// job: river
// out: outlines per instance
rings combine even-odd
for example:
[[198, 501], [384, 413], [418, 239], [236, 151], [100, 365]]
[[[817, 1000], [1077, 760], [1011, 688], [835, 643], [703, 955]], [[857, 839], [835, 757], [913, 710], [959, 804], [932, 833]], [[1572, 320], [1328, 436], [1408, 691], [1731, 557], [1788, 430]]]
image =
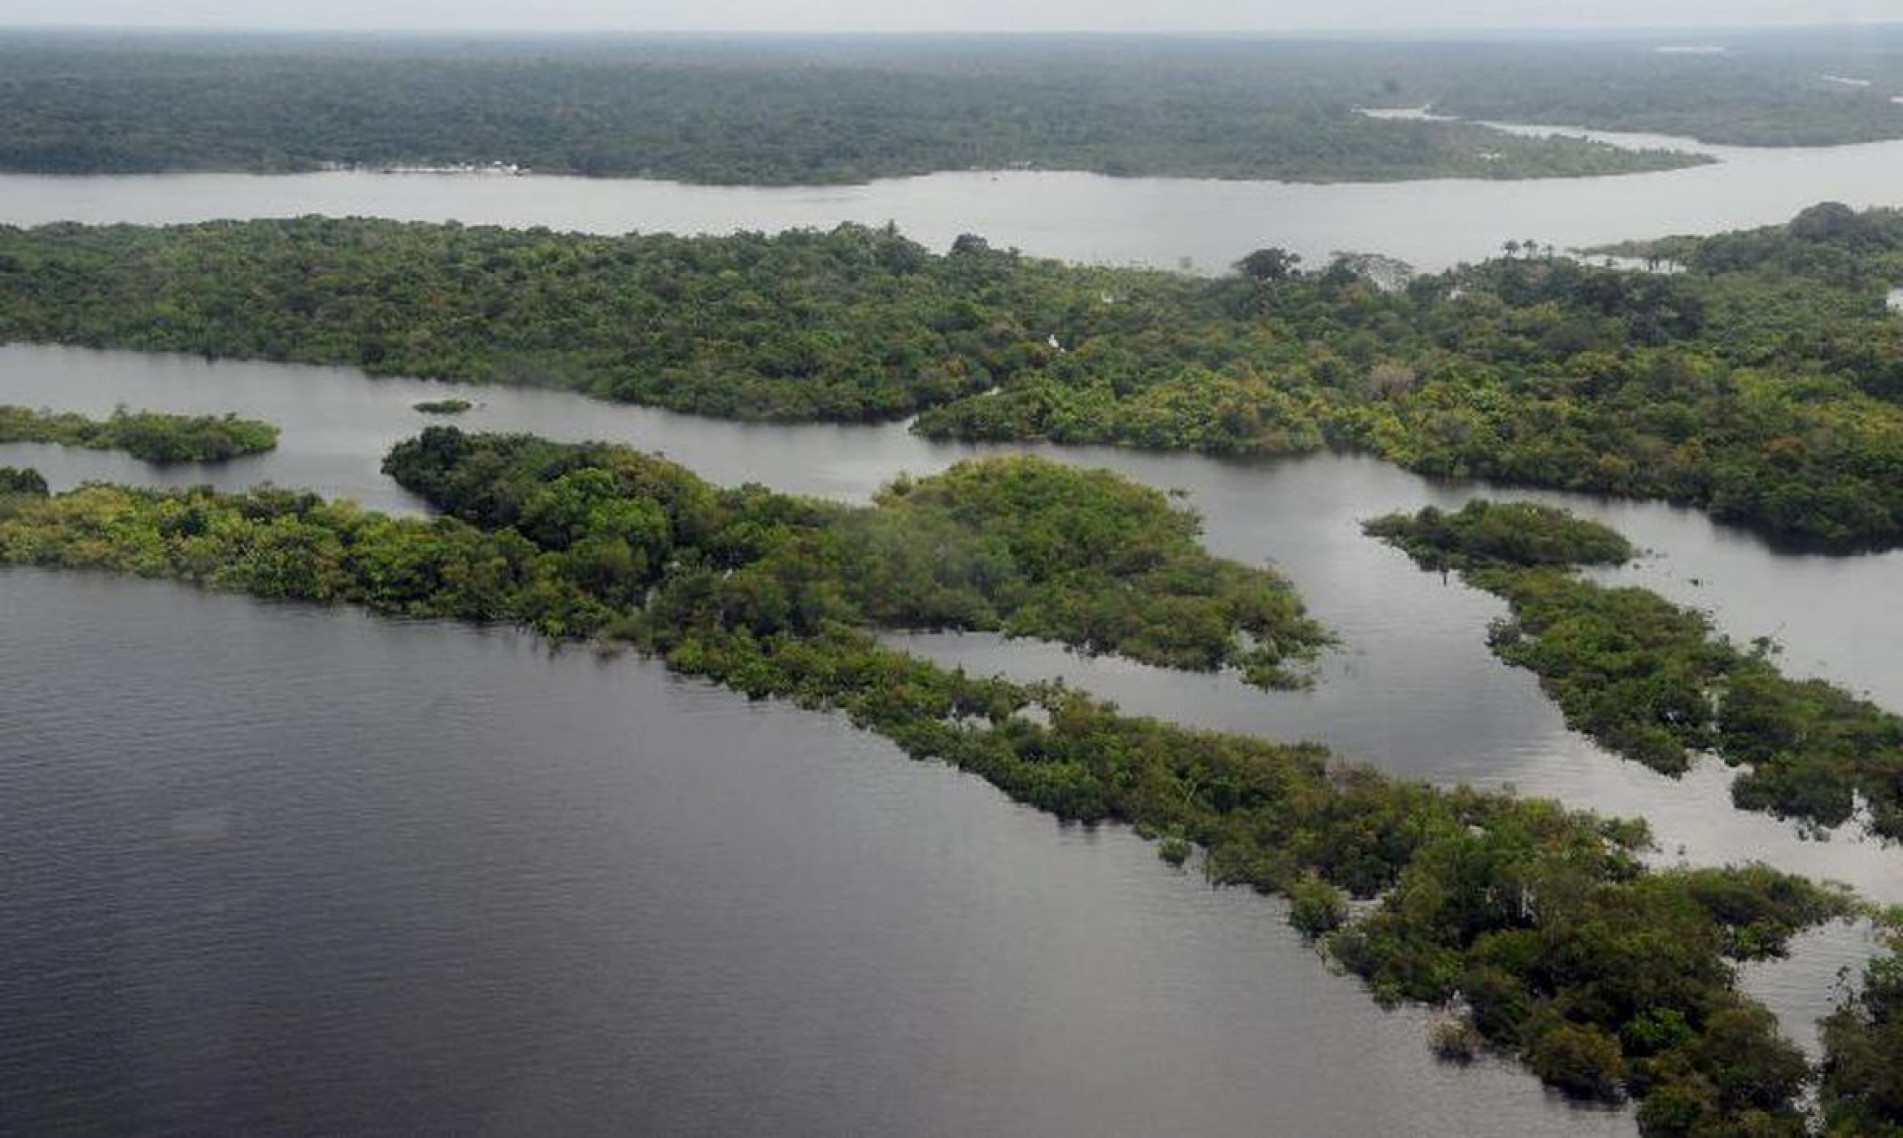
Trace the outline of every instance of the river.
[[[1384, 1014], [1285, 931], [1275, 903], [1200, 888], [1126, 833], [1060, 827], [961, 774], [918, 763], [830, 718], [753, 705], [637, 660], [548, 651], [518, 632], [413, 624], [198, 594], [174, 585], [12, 570], [0, 585], [0, 839], [14, 885], [1, 893], [0, 1079], [35, 1091], [0, 1103], [0, 1129], [628, 1130], [683, 1133], [1631, 1133], [1630, 1115], [1566, 1107], [1509, 1066], [1439, 1067], [1427, 1056], [1421, 1013]], [[1390, 251], [1427, 267], [1486, 254], [1507, 236], [1568, 244], [1777, 220], [1822, 196], [1867, 203], [1871, 186], [1903, 185], [1903, 143], [1815, 152], [1747, 152], [1701, 170], [1575, 182], [1318, 187], [1107, 179], [1065, 174], [949, 175], [834, 190], [732, 190], [576, 180], [353, 175], [0, 180], [0, 218], [138, 221], [319, 212], [692, 231], [893, 219], [935, 245], [968, 228], [1039, 254], [1217, 266], [1253, 244]], [[1721, 768], [1672, 781], [1616, 760], [1568, 730], [1530, 677], [1492, 659], [1483, 637], [1501, 602], [1425, 573], [1357, 532], [1363, 517], [1471, 495], [1353, 455], [1252, 464], [1104, 449], [1027, 448], [1186, 491], [1218, 553], [1282, 568], [1341, 640], [1313, 692], [1262, 694], [1223, 676], [1188, 676], [982, 636], [898, 637], [931, 657], [1022, 675], [1062, 674], [1135, 710], [1278, 738], [1315, 738], [1400, 776], [1503, 785], [1653, 822], [1665, 862], [1759, 858], [1903, 902], [1903, 855], [1856, 840], [1802, 841], [1783, 823], [1729, 809]], [[385, 448], [431, 421], [409, 405], [452, 389], [331, 369], [11, 345], [0, 349], [0, 401], [104, 414], [113, 406], [255, 415], [284, 425], [279, 451], [219, 467], [160, 470], [119, 455], [36, 446], [0, 446], [0, 464], [34, 464], [59, 488], [87, 479], [241, 487], [267, 480], [408, 512], [420, 506], [376, 471]], [[1615, 575], [1704, 607], [1733, 636], [1778, 635], [1789, 671], [1829, 678], [1903, 708], [1903, 606], [1870, 603], [1903, 584], [1903, 556], [1795, 556], [1676, 507], [1537, 493], [1620, 527], [1654, 555]], [[860, 501], [899, 471], [930, 472], [982, 449], [919, 441], [900, 426], [767, 426], [717, 422], [545, 392], [482, 388], [461, 426], [620, 441], [673, 456], [708, 477]], [[1752, 970], [1748, 981], [1805, 1043], [1837, 969], [1866, 950], [1859, 933], [1838, 928], [1805, 938], [1792, 962]]]
[[[1047, 938], [1096, 935], [1042, 895], [985, 900], [1018, 911], [975, 913], [1007, 947], [983, 966], [1061, 1034], [1078, 1025], [1124, 1088], [1197, 1085], [1196, 1131], [1235, 1134], [1319, 1076], [1308, 1061], [1328, 1054], [1341, 1095], [1308, 1091], [1290, 1132], [1386, 1132], [1417, 1108], [1423, 1133], [1625, 1132], [1630, 1120], [1557, 1106], [1509, 1070], [1449, 1071], [1427, 1064], [1418, 1014], [1386, 1018], [1276, 927], [1277, 906], [1186, 886], [1128, 836], [1061, 830], [952, 772], [904, 764], [891, 749], [820, 718], [751, 707], [629, 659], [606, 665], [573, 651], [547, 658], [518, 634], [411, 625], [189, 594], [175, 586], [16, 572], [0, 575], [9, 636], [0, 651], [13, 738], [0, 752], [33, 756], [0, 786], [16, 840], [58, 851], [72, 818], [91, 819], [79, 841], [96, 861], [43, 877], [76, 888], [52, 909], [66, 920], [136, 929], [123, 972], [69, 972], [48, 1015], [99, 1017], [95, 987], [151, 982], [145, 967], [211, 989], [203, 998], [246, 1006], [263, 980], [226, 960], [229, 921], [204, 931], [200, 906], [225, 914], [258, 891], [363, 906], [357, 927], [296, 905], [282, 919], [322, 925], [322, 944], [298, 949], [267, 928], [239, 938], [244, 951], [306, 959], [324, 1038], [355, 1054], [386, 1019], [452, 1022], [446, 1034], [379, 1040], [376, 1071], [433, 1063], [446, 1080], [492, 1081], [498, 1057], [459, 1035], [494, 1021], [554, 1038], [549, 1047], [641, 1046], [657, 1080], [685, 1078], [664, 1040], [697, 1040], [693, 1061], [761, 1094], [757, 1124], [820, 1109], [760, 1073], [808, 1046], [847, 1066], [927, 1060], [881, 1032], [973, 1033], [955, 1046], [991, 1055], [995, 990], [971, 982], [957, 937], [943, 945], [956, 967], [911, 944], [862, 946], [858, 964], [912, 993], [912, 1019], [823, 1026], [843, 1005], [799, 983], [747, 1011], [791, 1018], [770, 1038], [706, 989], [788, 951], [775, 967], [824, 972], [834, 949], [779, 942], [788, 912], [849, 910], [811, 864], [845, 841], [862, 855], [864, 920], [911, 922], [909, 905], [949, 906], [916, 880], [951, 849], [1005, 880], [1028, 858], [1086, 909], [1119, 915], [1129, 945], [1076, 950], [1129, 966], [1069, 995], [1111, 1002], [1088, 1012], [1034, 987]], [[933, 658], [1025, 676], [1061, 674], [1138, 711], [1279, 738], [1315, 738], [1405, 777], [1506, 786], [1653, 822], [1665, 861], [1712, 863], [1757, 857], [1903, 901], [1903, 857], [1851, 838], [1805, 842], [1775, 820], [1730, 810], [1716, 766], [1675, 782], [1615, 759], [1568, 730], [1529, 676], [1495, 662], [1483, 643], [1497, 600], [1439, 579], [1358, 533], [1358, 520], [1389, 509], [1461, 502], [1469, 494], [1351, 455], [1252, 464], [1094, 448], [1027, 448], [1187, 491], [1219, 553], [1283, 569], [1342, 641], [1312, 693], [1260, 693], [1224, 676], [1191, 676], [976, 635], [898, 637]], [[409, 406], [450, 387], [332, 369], [14, 345], [0, 350], [6, 400], [100, 413], [119, 403], [192, 413], [231, 410], [284, 423], [279, 451], [219, 467], [158, 469], [117, 454], [28, 445], [0, 446], [0, 463], [34, 464], [61, 488], [95, 477], [136, 483], [305, 486], [404, 513], [420, 506], [376, 471], [386, 446], [431, 421]], [[1897, 682], [1892, 612], [1858, 613], [1866, 588], [1895, 588], [1897, 558], [1791, 556], [1672, 507], [1539, 494], [1614, 522], [1656, 552], [1629, 576], [1704, 601], [1741, 634], [1777, 620], [1801, 668], [1871, 688]], [[983, 449], [921, 441], [898, 426], [765, 426], [722, 422], [538, 391], [483, 388], [463, 427], [614, 440], [669, 454], [721, 483], [751, 480], [855, 502], [899, 472], [936, 470]], [[1019, 1042], [1051, 1097], [1040, 1114], [959, 1115], [958, 1101], [1011, 1094], [1020, 1070], [969, 1069], [970, 1093], [931, 1098], [845, 1095], [834, 1121], [911, 1132], [998, 1130], [1000, 1119], [1037, 1117], [1039, 1133], [1104, 1132], [1103, 1099], [1043, 1070], [1083, 1060], [1053, 1041]], [[413, 980], [453, 946], [481, 954], [485, 990], [561, 983], [577, 961], [533, 938], [579, 922], [591, 945], [627, 942], [585, 971], [597, 983], [651, 985], [674, 1017], [655, 1024], [629, 1007], [570, 1025], [564, 1005], [448, 1010], [447, 996]], [[694, 837], [661, 844], [705, 870], [697, 886], [648, 895], [675, 875], [615, 845], [609, 816], [564, 826], [553, 815], [572, 800], [621, 802], [593, 779], [642, 781]], [[1792, 962], [1753, 971], [1753, 986], [1806, 1042], [1837, 968], [1860, 958], [1862, 937], [1841, 928], [1809, 937]], [[153, 1093], [187, 1117], [253, 1126], [268, 1103], [312, 1095], [270, 1063], [216, 1101], [172, 1100], [151, 1080], [52, 1117], [119, 1119]], [[473, 828], [462, 851], [372, 873], [338, 853], [368, 840], [359, 829]], [[158, 1070], [269, 1026], [185, 1020], [115, 1041], [153, 1056]], [[723, 1102], [669, 1098], [644, 1116], [591, 1086], [605, 1118], [651, 1117], [661, 1129], [748, 1130]], [[713, 915], [683, 918], [683, 897], [726, 914], [720, 959], [693, 975], [656, 974], [651, 953], [692, 956]], [[1254, 1005], [1241, 1035], [1193, 1018], [1240, 983], [1254, 1002], [1314, 997], [1315, 983], [1341, 998], [1279, 1011]], [[413, 914], [423, 941], [344, 951], [387, 914], [420, 904], [404, 890], [461, 897]], [[1192, 900], [1218, 933], [1172, 978], [1152, 976], [1156, 946], [1175, 946]], [[582, 1094], [591, 1068], [566, 1065], [525, 1090], [517, 1119], [546, 1117], [555, 1093]], [[150, 865], [151, 845], [182, 825], [193, 834], [194, 875], [146, 896], [174, 871]], [[33, 892], [6, 926], [64, 946], [70, 931]], [[283, 797], [286, 769], [388, 809]], [[423, 1096], [414, 1119], [450, 1125], [496, 1104]], [[967, 795], [957, 837], [928, 841], [937, 793]], [[595, 896], [613, 886], [640, 898], [646, 925]], [[376, 1093], [366, 1070], [344, 1065], [345, 1100]], [[1072, 847], [1123, 851], [1105, 863], [1049, 860]], [[712, 897], [777, 896], [766, 911], [708, 901]], [[525, 867], [508, 850], [545, 841], [562, 840]], [[328, 710], [278, 728], [284, 702]], [[498, 857], [523, 877], [483, 892]], [[489, 942], [494, 920], [527, 927], [519, 941]], [[1160, 1004], [1185, 1020], [1138, 1031]], [[896, 807], [880, 779], [900, 779], [913, 798]], [[1327, 1039], [1285, 1057], [1274, 1038]], [[1239, 1053], [1283, 1073], [1224, 1068]], [[844, 815], [882, 835], [838, 833]], [[762, 802], [790, 812], [762, 829]], [[527, 698], [563, 712], [527, 715]], [[518, 813], [518, 793], [547, 809]], [[285, 860], [259, 864], [259, 842]]]
[[1509, 1066], [1441, 1067], [1426, 1052], [1424, 1014], [1380, 1012], [1350, 979], [1332, 976], [1282, 923], [1278, 905], [1196, 884], [1127, 832], [1062, 827], [970, 777], [919, 763], [836, 719], [747, 702], [645, 662], [556, 652], [516, 632], [413, 624], [196, 593], [174, 584], [0, 570], [0, 755], [1, 895], [0, 1130], [7, 1133], [990, 1134], [1622, 1134], [1626, 1116], [1567, 1108]]
[[[1572, 248], [1675, 233], [1704, 233], [1780, 222], [1823, 199], [1858, 205], [1903, 205], [1903, 141], [1814, 149], [1721, 147], [1665, 136], [1569, 131], [1629, 146], [1663, 147], [1709, 154], [1716, 164], [1665, 172], [1608, 177], [1500, 181], [1452, 179], [1414, 182], [1323, 184], [1114, 177], [1072, 172], [956, 172], [838, 187], [755, 188], [572, 177], [332, 172], [285, 176], [206, 174], [71, 177], [0, 175], [0, 223], [32, 225], [58, 221], [164, 223], [232, 217], [350, 215], [621, 233], [630, 231], [704, 233], [895, 222], [911, 237], [943, 250], [961, 232], [979, 233], [998, 245], [1068, 260], [1219, 271], [1253, 248], [1279, 245], [1319, 264], [1338, 250], [1385, 253], [1431, 271], [1497, 254], [1508, 239]], [[1567, 129], [1494, 124], [1532, 133]]]
[[[1605, 574], [1704, 608], [1736, 639], [1776, 635], [1791, 673], [1826, 677], [1903, 709], [1903, 609], [1867, 603], [1903, 583], [1903, 552], [1847, 557], [1785, 552], [1690, 509], [1572, 494], [1491, 490], [1429, 481], [1368, 457], [1328, 454], [1275, 462], [1238, 462], [1109, 448], [1038, 446], [984, 447], [923, 441], [900, 425], [750, 425], [593, 401], [565, 393], [370, 377], [352, 370], [16, 344], [0, 348], [0, 390], [10, 402], [104, 415], [118, 404], [192, 414], [230, 411], [283, 424], [278, 450], [219, 466], [156, 468], [121, 454], [33, 444], [0, 445], [0, 464], [33, 465], [59, 490], [89, 480], [243, 488], [265, 481], [356, 499], [383, 511], [418, 512], [422, 504], [378, 472], [389, 445], [433, 422], [453, 421], [467, 430], [524, 431], [561, 440], [605, 439], [668, 455], [719, 484], [750, 482], [857, 503], [901, 473], [926, 474], [980, 453], [1031, 450], [1065, 462], [1108, 467], [1153, 486], [1181, 490], [1203, 517], [1206, 543], [1220, 555], [1281, 568], [1343, 645], [1325, 657], [1314, 691], [1266, 694], [1225, 675], [1183, 674], [980, 636], [917, 637], [916, 649], [975, 668], [1024, 675], [1060, 673], [1139, 712], [1282, 739], [1311, 738], [1410, 778], [1513, 786], [1609, 813], [1650, 817], [1665, 848], [1705, 864], [1759, 857], [1817, 876], [1847, 881], [1883, 900], [1903, 903], [1903, 854], [1842, 834], [1827, 842], [1800, 840], [1792, 826], [1728, 807], [1726, 769], [1711, 763], [1678, 782], [1613, 758], [1569, 729], [1529, 673], [1502, 666], [1485, 647], [1486, 625], [1506, 611], [1499, 599], [1419, 571], [1403, 556], [1360, 534], [1361, 520], [1398, 509], [1457, 506], [1476, 493], [1502, 493], [1560, 504], [1618, 527], [1648, 552], [1635, 566]], [[451, 421], [413, 411], [411, 404], [453, 392], [480, 402]]]

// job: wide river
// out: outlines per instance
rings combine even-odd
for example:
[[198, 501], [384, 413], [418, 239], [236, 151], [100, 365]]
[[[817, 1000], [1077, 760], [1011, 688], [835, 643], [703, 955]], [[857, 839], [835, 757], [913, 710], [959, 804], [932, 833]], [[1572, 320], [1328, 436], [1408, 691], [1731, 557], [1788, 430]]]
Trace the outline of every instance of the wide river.
[[[1631, 1134], [1630, 1115], [1567, 1107], [1509, 1065], [1443, 1068], [1428, 1057], [1421, 1012], [1383, 1013], [1285, 930], [1277, 903], [1202, 887], [1126, 832], [1061, 827], [964, 775], [918, 763], [831, 718], [747, 702], [639, 660], [548, 649], [516, 631], [413, 624], [197, 593], [171, 584], [19, 570], [0, 572], [0, 954], [0, 1132], [58, 1129], [751, 1133]], [[968, 228], [1054, 256], [1215, 264], [1254, 244], [1387, 250], [1427, 265], [1487, 253], [1497, 232], [1564, 243], [1773, 220], [1821, 196], [1865, 203], [1870, 186], [1903, 186], [1903, 146], [1806, 153], [1757, 153], [1698, 171], [1592, 182], [1315, 187], [1116, 181], [1072, 175], [958, 175], [827, 191], [714, 190], [571, 180], [396, 177], [0, 179], [0, 219], [133, 220], [324, 211], [620, 229], [714, 229], [893, 218], [928, 241]], [[1612, 758], [1569, 731], [1529, 676], [1498, 664], [1483, 643], [1499, 602], [1425, 573], [1357, 532], [1360, 518], [1474, 494], [1352, 456], [1250, 464], [1110, 450], [1036, 448], [1188, 492], [1218, 553], [1282, 568], [1341, 639], [1313, 692], [1284, 694], [983, 637], [898, 637], [937, 658], [1023, 675], [1062, 674], [1135, 710], [1279, 738], [1313, 738], [1409, 778], [1503, 785], [1653, 822], [1664, 862], [1763, 859], [1903, 902], [1903, 855], [1842, 835], [1821, 843], [1728, 805], [1721, 768], [1673, 782]], [[259, 415], [285, 426], [279, 451], [219, 468], [160, 471], [122, 456], [35, 446], [0, 446], [0, 463], [36, 465], [60, 488], [86, 480], [303, 486], [398, 511], [418, 506], [376, 471], [386, 446], [427, 422], [408, 405], [445, 387], [348, 371], [16, 346], [0, 348], [0, 402], [104, 413], [114, 405]], [[1786, 555], [1683, 509], [1541, 494], [1617, 525], [1655, 555], [1617, 575], [1709, 609], [1733, 636], [1777, 635], [1791, 671], [1827, 677], [1903, 707], [1903, 558]], [[918, 441], [901, 427], [775, 427], [723, 423], [542, 392], [485, 389], [463, 426], [620, 441], [669, 454], [707, 475], [858, 501], [900, 471], [929, 472], [980, 450]], [[1866, 950], [1858, 932], [1834, 928], [1747, 980], [1807, 1045], [1837, 969]], [[1779, 191], [1647, 209], [1626, 187], [1735, 175], [1742, 162], [1787, 169]], [[1523, 196], [1543, 224], [1487, 216]], [[1466, 235], [1435, 229], [1455, 200]]]
[[966, 231], [1034, 254], [1071, 260], [1219, 271], [1253, 248], [1280, 245], [1320, 264], [1336, 251], [1378, 252], [1433, 270], [1497, 254], [1507, 240], [1576, 247], [1676, 233], [1705, 233], [1784, 221], [1806, 206], [1828, 199], [1861, 206], [1903, 204], [1903, 141], [1818, 149], [1752, 149], [1647, 135], [1569, 131], [1625, 145], [1663, 147], [1712, 155], [1717, 163], [1668, 172], [1603, 178], [1326, 184], [1111, 177], [1074, 172], [956, 172], [838, 187], [711, 187], [656, 181], [501, 175], [334, 172], [287, 176], [228, 174], [74, 177], [0, 175], [0, 224], [33, 225], [56, 221], [166, 223], [233, 217], [356, 215], [617, 233], [632, 231], [706, 233], [895, 222], [909, 236], [940, 249]]

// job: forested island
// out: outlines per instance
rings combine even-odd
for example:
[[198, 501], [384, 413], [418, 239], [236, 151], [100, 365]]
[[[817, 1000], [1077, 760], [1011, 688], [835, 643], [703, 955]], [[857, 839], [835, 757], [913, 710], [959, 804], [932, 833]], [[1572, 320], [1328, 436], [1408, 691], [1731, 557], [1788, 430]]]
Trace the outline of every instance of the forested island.
[[[1443, 81], [1486, 71], [1513, 53], [1448, 51], [1426, 69], [1401, 53], [1351, 45], [1044, 37], [767, 39], [738, 40], [530, 37], [511, 41], [393, 37], [377, 42], [319, 37], [14, 35], [0, 40], [0, 169], [63, 174], [188, 170], [303, 171], [337, 167], [490, 169], [756, 185], [847, 183], [949, 170], [1060, 169], [1112, 174], [1323, 181], [1580, 176], [1670, 169], [1709, 161], [1691, 153], [1623, 149], [1574, 137], [1528, 137], [1465, 122], [1376, 120], [1357, 108], [1436, 97]], [[1582, 78], [1595, 67], [1591, 53], [1566, 65]]]
[[1672, 276], [1593, 266], [1527, 241], [1482, 264], [1415, 278], [1380, 256], [1344, 256], [1312, 269], [1274, 248], [1252, 253], [1224, 278], [1057, 264], [994, 248], [972, 235], [935, 254], [887, 228], [719, 237], [605, 237], [363, 220], [220, 222], [189, 226], [0, 228], [0, 338], [357, 366], [374, 373], [549, 386], [709, 415], [784, 420], [873, 420], [920, 414], [915, 430], [934, 438], [1105, 443], [1230, 455], [1285, 455], [1331, 447], [1364, 450], [1424, 474], [1666, 499], [1793, 541], [1887, 548], [1903, 538], [1903, 323], [1883, 305], [1889, 283], [1903, 278], [1903, 214], [1821, 204], [1781, 227], [1650, 246], [1687, 267]]
[[[679, 466], [620, 448], [563, 446], [521, 436], [472, 438], [450, 428], [433, 428], [391, 454], [387, 468], [401, 484], [482, 529], [440, 523], [426, 542], [414, 526], [337, 507], [309, 526], [295, 524], [317, 504], [293, 495], [294, 515], [273, 528], [226, 531], [193, 499], [153, 498], [102, 488], [95, 498], [58, 499], [98, 509], [69, 517], [75, 539], [94, 527], [156, 527], [160, 543], [134, 542], [101, 559], [113, 569], [178, 576], [261, 595], [363, 603], [401, 615], [513, 621], [558, 637], [599, 635], [651, 644], [666, 631], [635, 613], [655, 588], [683, 600], [719, 593], [722, 619], [758, 637], [815, 633], [828, 626], [1002, 631], [1187, 670], [1234, 668], [1251, 684], [1282, 687], [1303, 683], [1305, 664], [1330, 641], [1279, 575], [1206, 555], [1197, 540], [1199, 521], [1160, 493], [1109, 475], [1023, 457], [965, 464], [930, 479], [894, 483], [867, 509], [778, 495], [756, 486], [717, 491]], [[32, 544], [52, 534], [22, 532], [12, 559], [64, 564], [74, 548]], [[279, 497], [260, 491], [258, 508], [277, 512]], [[679, 546], [689, 540], [704, 544], [705, 557]]]
[[102, 450], [119, 450], [154, 464], [211, 463], [269, 451], [277, 446], [279, 431], [274, 424], [227, 415], [221, 416], [188, 416], [118, 408], [104, 421], [73, 413], [58, 413], [13, 406], [0, 406], [0, 443], [34, 442], [60, 444]]
[[[975, 679], [880, 645], [872, 628], [924, 624], [974, 628], [1053, 604], [1029, 632], [1179, 665], [1206, 667], [1257, 616], [1207, 583], [1236, 575], [1194, 548], [1193, 530], [1152, 493], [1117, 478], [1026, 459], [989, 460], [888, 488], [875, 507], [854, 511], [750, 488], [716, 490], [674, 464], [608, 445], [565, 445], [434, 428], [390, 452], [386, 471], [445, 512], [435, 519], [392, 519], [292, 491], [151, 491], [96, 485], [52, 497], [31, 490], [0, 498], [0, 561], [166, 577], [263, 596], [363, 604], [388, 614], [525, 622], [551, 636], [623, 638], [684, 671], [750, 694], [839, 710], [915, 755], [977, 772], [1016, 798], [1074, 822], [1126, 822], [1180, 850], [1199, 847], [1209, 879], [1288, 897], [1291, 922], [1368, 983], [1377, 998], [1450, 1004], [1477, 1040], [1519, 1058], [1551, 1086], [1584, 1099], [1636, 1098], [1647, 1133], [1805, 1133], [1800, 1097], [1814, 1075], [1768, 1011], [1736, 990], [1736, 962], [1781, 954], [1793, 933], [1858, 911], [1846, 895], [1761, 866], [1700, 870], [1647, 868], [1644, 824], [1608, 821], [1539, 801], [1396, 781], [1309, 747], [1189, 730], [1127, 715], [1058, 685]], [[948, 556], [900, 558], [884, 581], [862, 581], [855, 545], [933, 532]], [[1869, 1034], [1847, 1007], [1829, 1072], [1837, 1095], [1860, 1095], [1877, 1072], [1843, 1061]], [[1091, 598], [1108, 589], [1129, 612], [1098, 633]], [[1286, 624], [1291, 598], [1264, 579], [1252, 591]], [[1197, 611], [1210, 635], [1186, 645], [1172, 639]], [[1180, 590], [1123, 588], [1163, 570]]]
[[1861, 801], [1869, 831], [1889, 841], [1903, 840], [1903, 719], [1824, 681], [1792, 681], [1776, 668], [1768, 639], [1743, 649], [1716, 635], [1704, 614], [1671, 603], [1646, 589], [1608, 587], [1571, 572], [1577, 566], [1621, 564], [1633, 553], [1617, 532], [1550, 507], [1476, 500], [1451, 515], [1430, 506], [1414, 515], [1393, 515], [1368, 522], [1366, 531], [1401, 548], [1426, 569], [1457, 570], [1467, 582], [1505, 598], [1513, 615], [1491, 628], [1489, 644], [1501, 659], [1534, 672], [1573, 726], [1620, 756], [1674, 777], [1688, 770], [1695, 754], [1708, 752], [1744, 770], [1733, 783], [1734, 804], [1829, 830], [1850, 821]]

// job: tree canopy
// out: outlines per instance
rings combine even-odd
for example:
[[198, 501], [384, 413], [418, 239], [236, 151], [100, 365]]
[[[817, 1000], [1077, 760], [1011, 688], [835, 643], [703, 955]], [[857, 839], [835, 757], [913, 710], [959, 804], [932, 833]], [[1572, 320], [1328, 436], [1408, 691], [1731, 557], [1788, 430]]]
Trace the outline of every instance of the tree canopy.
[[948, 170], [1037, 168], [1145, 175], [1338, 181], [1439, 177], [1512, 178], [1623, 173], [1694, 165], [1709, 159], [1681, 152], [1624, 149], [1573, 137], [1528, 137], [1472, 123], [1380, 120], [1356, 109], [1382, 97], [1377, 76], [1339, 77], [1343, 53], [1318, 47], [1294, 54], [1188, 42], [1134, 49], [1112, 43], [1020, 42], [938, 45], [911, 40], [707, 43], [545, 39], [520, 43], [414, 38], [378, 45], [336, 40], [23, 36], [0, 37], [0, 169], [66, 174], [201, 170], [302, 171], [329, 167], [526, 166], [543, 173], [646, 177], [721, 184], [846, 183]]
[[118, 408], [104, 421], [73, 413], [56, 413], [12, 406], [0, 406], [0, 442], [48, 442], [95, 449], [122, 450], [137, 458], [157, 464], [224, 462], [237, 457], [270, 451], [276, 447], [280, 430], [274, 425], [229, 414], [222, 416], [186, 416]]
[[1689, 268], [1673, 276], [1608, 269], [1539, 252], [1411, 279], [1355, 255], [1268, 282], [1065, 265], [1018, 256], [971, 237], [939, 256], [885, 228], [720, 237], [601, 237], [358, 220], [267, 221], [162, 227], [0, 229], [0, 338], [362, 366], [373, 373], [557, 386], [690, 412], [746, 418], [864, 420], [919, 414], [914, 428], [929, 437], [1117, 444], [1228, 455], [1293, 455], [1331, 446], [1369, 451], [1420, 473], [1673, 500], [1793, 542], [1885, 547], [1903, 542], [1903, 321], [1883, 306], [1888, 283], [1903, 277], [1903, 213], [1824, 208], [1782, 227], [1646, 247]]

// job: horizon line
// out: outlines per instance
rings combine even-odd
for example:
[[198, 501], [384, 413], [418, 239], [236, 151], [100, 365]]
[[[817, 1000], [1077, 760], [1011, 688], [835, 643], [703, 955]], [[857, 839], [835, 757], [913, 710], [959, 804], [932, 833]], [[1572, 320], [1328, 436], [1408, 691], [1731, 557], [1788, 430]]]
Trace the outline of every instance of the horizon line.
[[0, 34], [18, 32], [177, 35], [270, 35], [295, 36], [376, 35], [417, 36], [473, 35], [548, 38], [577, 35], [654, 37], [1046, 37], [1180, 38], [1185, 37], [1237, 36], [1257, 38], [1350, 36], [1373, 37], [1564, 35], [1714, 35], [1770, 32], [1903, 29], [1903, 18], [1822, 22], [1807, 20], [1736, 24], [1596, 24], [1533, 26], [1512, 25], [1288, 27], [1091, 28], [1085, 27], [1015, 28], [867, 28], [721, 27], [689, 28], [580, 25], [559, 27], [506, 25], [434, 28], [413, 26], [243, 25], [154, 25], [111, 23], [0, 23]]

